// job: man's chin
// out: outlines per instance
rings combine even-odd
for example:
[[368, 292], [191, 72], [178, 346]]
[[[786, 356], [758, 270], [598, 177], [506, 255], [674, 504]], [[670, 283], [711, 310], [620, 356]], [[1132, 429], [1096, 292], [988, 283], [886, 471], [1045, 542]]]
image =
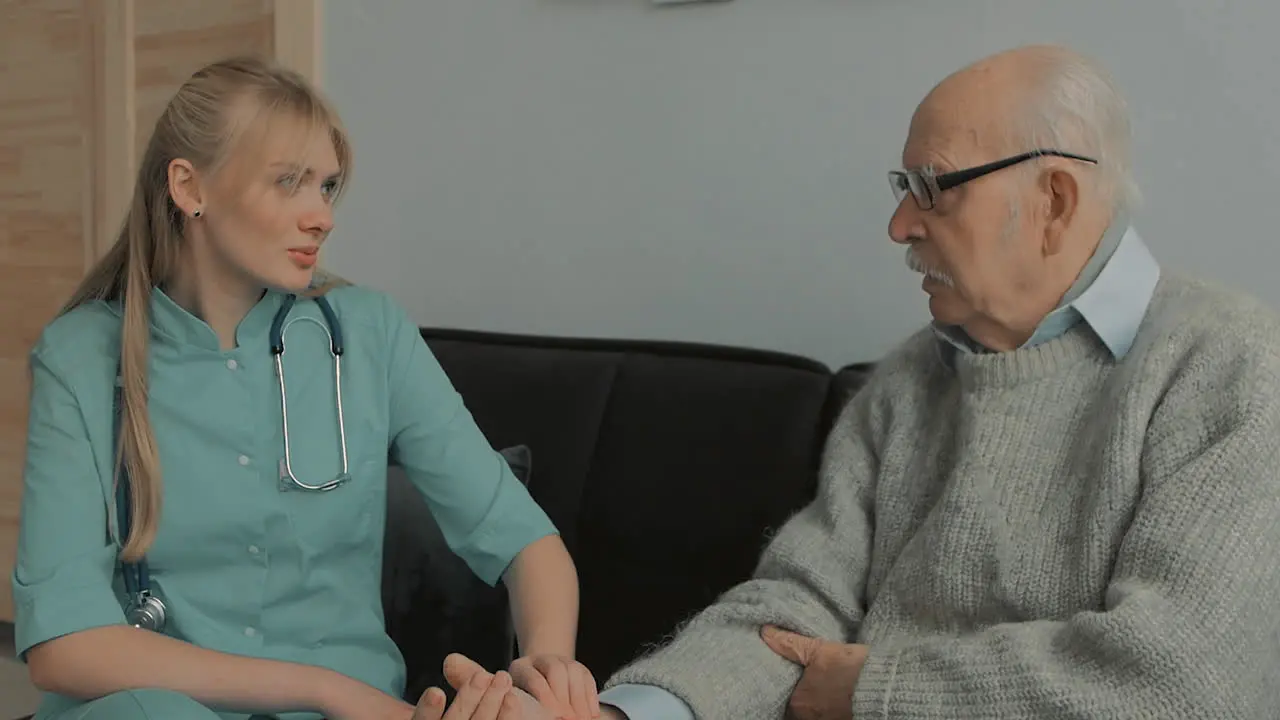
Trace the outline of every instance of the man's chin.
[[968, 317], [967, 308], [961, 307], [952, 293], [948, 292], [930, 293], [928, 306], [931, 315], [936, 322], [943, 325], [962, 325]]

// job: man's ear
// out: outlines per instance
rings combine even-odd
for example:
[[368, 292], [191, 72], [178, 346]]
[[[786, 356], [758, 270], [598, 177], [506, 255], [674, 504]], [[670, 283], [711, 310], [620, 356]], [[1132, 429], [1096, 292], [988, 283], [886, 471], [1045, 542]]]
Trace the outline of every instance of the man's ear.
[[171, 161], [167, 169], [168, 191], [176, 206], [186, 217], [193, 217], [198, 212], [202, 211], [204, 205], [199, 176], [193, 166], [188, 160], [178, 158]]
[[1077, 210], [1079, 199], [1079, 184], [1075, 175], [1060, 167], [1051, 167], [1041, 175], [1039, 188], [1044, 198], [1043, 210], [1044, 218], [1043, 252], [1046, 257], [1058, 254], [1062, 250], [1063, 240]]

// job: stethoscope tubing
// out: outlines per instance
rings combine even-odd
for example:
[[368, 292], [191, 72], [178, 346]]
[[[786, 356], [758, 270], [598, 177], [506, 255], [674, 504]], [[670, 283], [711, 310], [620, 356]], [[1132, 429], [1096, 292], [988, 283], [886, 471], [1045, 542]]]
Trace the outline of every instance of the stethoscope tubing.
[[[331, 306], [323, 295], [314, 298], [326, 322], [305, 315], [288, 321], [288, 316], [298, 297], [291, 293], [285, 297], [272, 322], [269, 341], [280, 393], [284, 455], [281, 461], [281, 489], [298, 489], [311, 492], [327, 492], [350, 480], [341, 379], [341, 361], [345, 348], [340, 324]], [[285, 380], [282, 359], [285, 349], [284, 336], [289, 326], [298, 321], [317, 323], [326, 334], [333, 360], [342, 467], [338, 475], [325, 483], [309, 484], [298, 480], [292, 468]], [[131, 605], [125, 610], [129, 622], [137, 627], [162, 632], [166, 621], [167, 611], [162, 601], [151, 593], [149, 565], [145, 556], [133, 563], [120, 560], [125, 589]], [[119, 544], [121, 549], [127, 541], [131, 530], [132, 502], [128, 471], [123, 463], [118, 463], [116, 478], [116, 508]], [[113, 434], [117, 454], [121, 451], [120, 430], [123, 396], [122, 379], [117, 371], [114, 392], [113, 417]]]

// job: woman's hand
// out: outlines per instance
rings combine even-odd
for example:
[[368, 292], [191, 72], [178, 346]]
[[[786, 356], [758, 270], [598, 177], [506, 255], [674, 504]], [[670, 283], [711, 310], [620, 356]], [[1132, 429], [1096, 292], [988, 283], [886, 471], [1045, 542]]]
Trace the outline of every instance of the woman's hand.
[[562, 717], [578, 720], [586, 720], [600, 717], [597, 685], [594, 677], [584, 665], [570, 658], [552, 655], [539, 655], [519, 658], [512, 664], [510, 672], [516, 687], [526, 691], [545, 707]]
[[474, 663], [466, 664], [454, 663], [454, 671], [447, 675], [457, 692], [453, 703], [446, 708], [446, 695], [437, 688], [429, 688], [421, 697], [416, 707], [362, 683], [348, 678], [336, 681], [328, 692], [323, 710], [328, 720], [552, 720], [549, 715], [539, 713], [535, 701], [523, 702], [513, 689], [510, 675], [504, 671], [492, 676]]
[[[445, 660], [444, 667], [445, 678], [458, 693], [453, 704], [446, 713], [443, 709], [444, 695], [433, 688], [424, 695], [412, 720], [559, 720], [559, 716], [536, 700], [533, 696], [511, 684], [512, 679], [504, 671], [492, 676], [475, 662], [459, 654], [452, 654]], [[490, 683], [483, 699], [478, 702], [464, 699], [464, 693], [473, 692], [486, 682]], [[500, 702], [495, 702], [491, 697], [496, 694], [501, 695]]]
[[544, 720], [537, 715], [521, 715], [522, 706], [513, 690], [510, 674], [501, 671], [491, 676], [476, 665], [477, 670], [467, 682], [460, 682], [454, 701], [446, 710], [444, 693], [436, 688], [429, 688], [423, 695], [409, 720]]

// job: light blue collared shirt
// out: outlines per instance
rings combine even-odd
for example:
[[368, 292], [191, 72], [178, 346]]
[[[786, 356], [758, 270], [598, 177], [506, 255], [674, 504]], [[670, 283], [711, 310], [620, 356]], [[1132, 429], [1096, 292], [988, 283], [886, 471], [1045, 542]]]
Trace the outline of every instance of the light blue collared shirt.
[[659, 687], [647, 685], [622, 684], [601, 692], [599, 698], [601, 703], [613, 706], [625, 714], [628, 720], [696, 720], [692, 711], [685, 702], [675, 695]]
[[[1133, 343], [1160, 276], [1160, 267], [1135, 229], [1121, 216], [1105, 233], [1097, 249], [1057, 308], [1046, 317], [1022, 347], [1031, 347], [1060, 336], [1083, 319], [1118, 361], [1125, 356]], [[952, 348], [964, 352], [987, 352], [958, 327], [934, 325], [934, 332]]]
[[[1043, 320], [1023, 347], [1029, 347], [1057, 338], [1082, 320], [1088, 324], [1117, 360], [1123, 358], [1132, 345], [1155, 289], [1160, 273], [1159, 265], [1138, 234], [1124, 218], [1119, 218], [1105, 234], [1094, 254], [1058, 307]], [[601, 702], [616, 708], [625, 714], [629, 720], [696, 720], [693, 712], [684, 701], [666, 690], [652, 685], [617, 685], [599, 694]], [[950, 347], [963, 352], [985, 352], [959, 328], [952, 326], [935, 326], [935, 331]]]

